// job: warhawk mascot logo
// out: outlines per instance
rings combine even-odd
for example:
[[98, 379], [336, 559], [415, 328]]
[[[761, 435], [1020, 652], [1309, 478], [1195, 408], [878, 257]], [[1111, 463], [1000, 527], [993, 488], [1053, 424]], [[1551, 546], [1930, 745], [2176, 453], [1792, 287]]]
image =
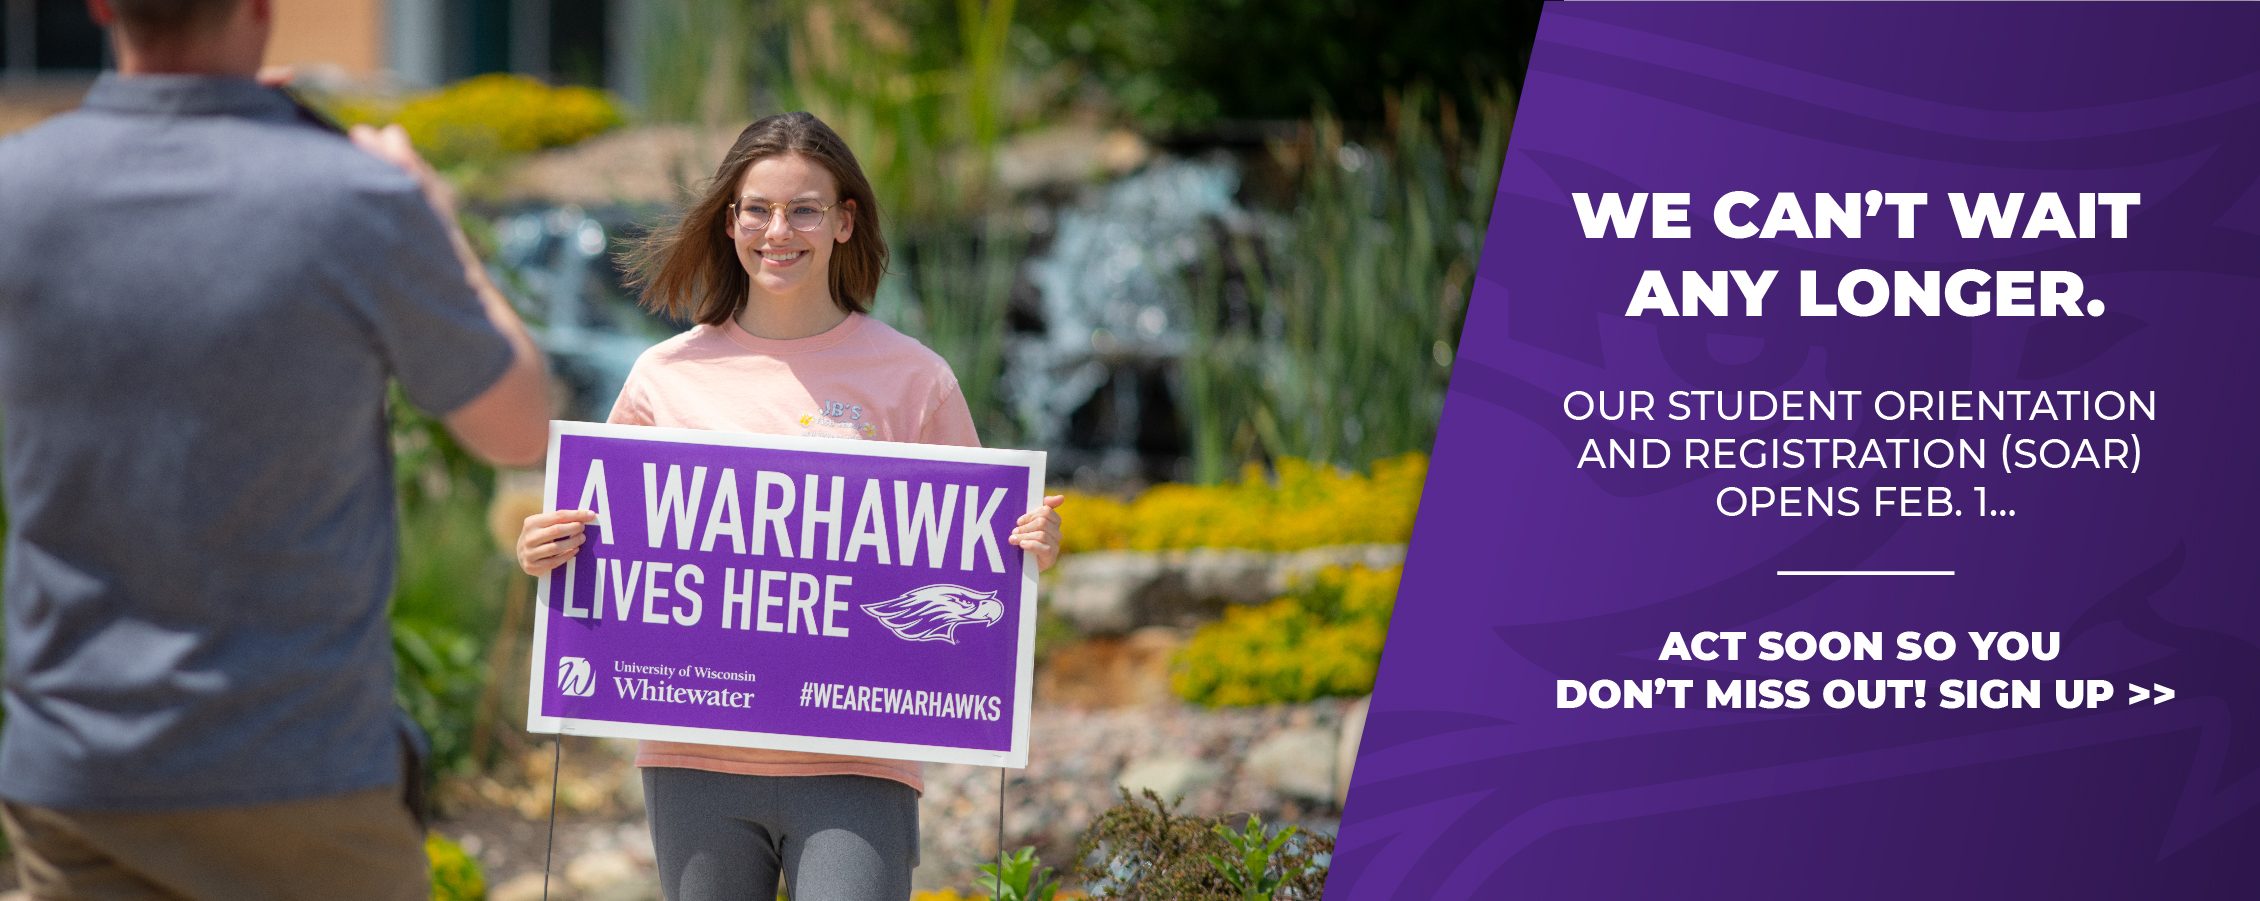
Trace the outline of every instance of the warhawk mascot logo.
[[935, 584], [914, 589], [894, 599], [865, 605], [861, 608], [900, 638], [910, 641], [940, 641], [955, 644], [954, 629], [967, 624], [988, 625], [1001, 621], [1005, 611], [995, 592], [980, 592], [952, 584]]

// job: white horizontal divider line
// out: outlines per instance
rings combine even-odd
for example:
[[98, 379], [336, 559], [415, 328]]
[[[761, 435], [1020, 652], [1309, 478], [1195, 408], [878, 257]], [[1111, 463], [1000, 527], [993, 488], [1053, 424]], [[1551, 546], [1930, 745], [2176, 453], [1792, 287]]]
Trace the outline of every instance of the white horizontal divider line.
[[1779, 576], [1953, 576], [1956, 572], [1949, 570], [1900, 570], [1896, 571], [1876, 570], [1782, 570], [1775, 573]]

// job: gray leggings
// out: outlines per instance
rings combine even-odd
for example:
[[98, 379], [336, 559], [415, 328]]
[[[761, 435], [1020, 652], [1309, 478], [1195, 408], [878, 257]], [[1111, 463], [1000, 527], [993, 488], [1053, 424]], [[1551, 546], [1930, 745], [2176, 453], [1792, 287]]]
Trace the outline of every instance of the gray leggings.
[[792, 901], [906, 901], [910, 894], [911, 872], [918, 862], [918, 801], [916, 791], [899, 781], [856, 775], [794, 776], [750, 776], [671, 767], [647, 767], [642, 770], [647, 811], [662, 889], [667, 901], [776, 901], [781, 872]]

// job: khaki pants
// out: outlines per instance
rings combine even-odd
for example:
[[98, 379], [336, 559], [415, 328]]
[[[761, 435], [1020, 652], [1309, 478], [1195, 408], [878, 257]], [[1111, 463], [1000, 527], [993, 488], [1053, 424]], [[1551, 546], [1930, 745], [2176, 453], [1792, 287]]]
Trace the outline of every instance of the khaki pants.
[[24, 887], [38, 901], [358, 901], [426, 901], [430, 896], [428, 868], [420, 832], [395, 787], [345, 795], [264, 805], [162, 813], [122, 813], [65, 811], [5, 802], [0, 811]]

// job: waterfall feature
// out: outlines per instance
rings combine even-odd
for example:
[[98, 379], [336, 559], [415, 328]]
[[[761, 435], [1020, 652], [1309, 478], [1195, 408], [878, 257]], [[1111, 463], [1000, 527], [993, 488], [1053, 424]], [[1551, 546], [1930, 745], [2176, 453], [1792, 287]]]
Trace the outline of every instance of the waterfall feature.
[[498, 246], [494, 277], [528, 317], [534, 340], [548, 354], [552, 371], [569, 391], [561, 418], [603, 422], [639, 354], [680, 328], [642, 311], [618, 284], [618, 275], [610, 257], [614, 235], [624, 232], [633, 221], [627, 210], [588, 211], [570, 205], [524, 211], [499, 218], [495, 223]]

